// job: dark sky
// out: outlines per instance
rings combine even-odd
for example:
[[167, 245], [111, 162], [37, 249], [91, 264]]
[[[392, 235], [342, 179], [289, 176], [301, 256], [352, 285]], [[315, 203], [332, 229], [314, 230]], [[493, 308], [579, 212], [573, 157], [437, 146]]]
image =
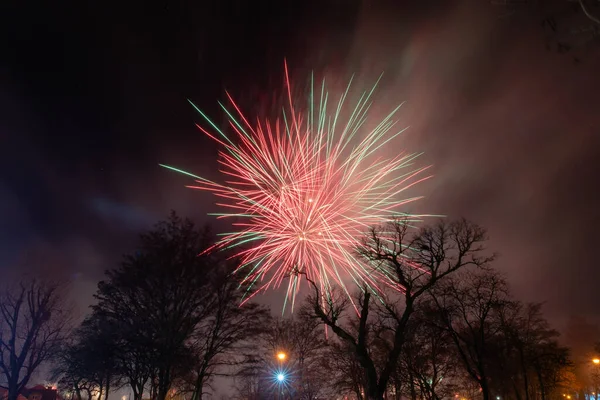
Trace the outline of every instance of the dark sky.
[[135, 243], [137, 232], [166, 216], [171, 208], [204, 222], [212, 198], [182, 187], [188, 180], [159, 168], [158, 163], [176, 164], [201, 175], [214, 176], [216, 148], [194, 127], [198, 117], [187, 103], [188, 97], [217, 118], [216, 104], [226, 87], [248, 107], [268, 98], [270, 91], [281, 87], [283, 58], [287, 57], [295, 75], [301, 78], [312, 68], [343, 77], [353, 72], [364, 79], [386, 72], [378, 102], [408, 102], [401, 121], [410, 127], [403, 145], [411, 151], [424, 151], [423, 164], [433, 164], [435, 178], [418, 190], [427, 197], [419, 211], [467, 217], [489, 228], [491, 248], [502, 255], [497, 264], [508, 276], [516, 295], [526, 300], [548, 301], [547, 314], [561, 322], [573, 313], [600, 318], [597, 298], [600, 270], [596, 255], [600, 222], [598, 178], [600, 170], [600, 59], [597, 48], [578, 50], [579, 63], [573, 62], [573, 55], [548, 51], [538, 15], [525, 9], [510, 16], [482, 1], [351, 1], [142, 0], [85, 2], [7, 2], [1, 14], [0, 103], [0, 272], [23, 268], [71, 277], [82, 305], [89, 301], [97, 280]]

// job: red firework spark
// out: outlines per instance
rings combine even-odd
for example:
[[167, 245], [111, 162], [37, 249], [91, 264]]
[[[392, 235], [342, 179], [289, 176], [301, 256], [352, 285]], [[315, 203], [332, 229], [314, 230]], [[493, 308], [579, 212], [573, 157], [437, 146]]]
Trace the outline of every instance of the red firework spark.
[[274, 123], [267, 120], [250, 123], [228, 93], [234, 112], [221, 105], [229, 118], [230, 135], [222, 131], [200, 110], [194, 106], [211, 127], [214, 134], [200, 126], [197, 127], [223, 147], [219, 154], [222, 174], [228, 179], [223, 185], [165, 165], [165, 167], [193, 176], [198, 184], [189, 187], [211, 192], [224, 200], [217, 204], [227, 210], [218, 218], [235, 217], [239, 222], [232, 223], [236, 231], [224, 235], [214, 246], [220, 249], [237, 249], [234, 255], [242, 261], [238, 271], [245, 271], [244, 282], [260, 287], [255, 293], [274, 287], [279, 287], [284, 280], [288, 280], [287, 294], [294, 302], [302, 275], [319, 284], [323, 292], [329, 292], [335, 286], [341, 287], [348, 294], [345, 279], [379, 292], [384, 284], [402, 290], [382, 270], [372, 267], [356, 253], [356, 248], [368, 228], [407, 214], [401, 212], [401, 207], [421, 197], [405, 198], [402, 192], [429, 177], [422, 174], [428, 167], [416, 168], [412, 165], [418, 154], [400, 154], [392, 158], [385, 158], [381, 148], [405, 130], [394, 130], [396, 123], [393, 119], [400, 105], [372, 128], [365, 128], [375, 86], [363, 94], [350, 110], [350, 118], [341, 118], [352, 80], [338, 101], [333, 113], [328, 113], [328, 94], [323, 83], [315, 95], [312, 81], [307, 107], [300, 113], [293, 102], [286, 64], [285, 71], [289, 106]]

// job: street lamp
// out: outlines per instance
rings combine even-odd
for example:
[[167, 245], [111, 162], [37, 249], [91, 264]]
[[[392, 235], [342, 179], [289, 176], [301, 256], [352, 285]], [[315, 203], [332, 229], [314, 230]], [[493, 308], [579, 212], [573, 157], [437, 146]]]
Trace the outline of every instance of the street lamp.
[[[600, 358], [595, 357], [591, 360], [594, 365], [594, 367], [592, 371], [592, 377], [595, 387], [595, 392], [598, 392], [598, 382], [600, 377], [600, 373], [599, 369], [600, 365]], [[594, 393], [593, 392], [595, 400], [597, 400], [598, 396]]]
[[283, 365], [286, 360], [287, 356], [286, 352], [282, 351], [278, 351], [275, 356], [278, 362], [279, 367], [279, 371], [275, 375], [275, 379], [278, 385], [277, 390], [277, 399], [282, 398], [283, 392], [284, 387], [286, 383], [286, 375], [283, 368]]
[[274, 378], [275, 378], [276, 386], [276, 399], [283, 399], [285, 398], [284, 393], [284, 389], [286, 385], [286, 374], [284, 371], [280, 370], [280, 371], [276, 372]]

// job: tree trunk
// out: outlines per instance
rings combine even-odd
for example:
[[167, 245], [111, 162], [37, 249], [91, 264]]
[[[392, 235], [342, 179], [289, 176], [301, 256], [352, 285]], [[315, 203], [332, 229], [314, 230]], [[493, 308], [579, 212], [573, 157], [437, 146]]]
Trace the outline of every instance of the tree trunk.
[[146, 386], [147, 380], [146, 380], [139, 382], [138, 393], [138, 398], [134, 399], [135, 400], [142, 400], [145, 386]]
[[[110, 387], [111, 376], [109, 374], [106, 379], [107, 379], [106, 383], [106, 387], [104, 400], [108, 400], [108, 398]], [[100, 397], [99, 398], [100, 400]]]
[[170, 369], [166, 368], [159, 371], [158, 391], [158, 395], [157, 400], [166, 400], [170, 386]]
[[136, 381], [134, 382], [130, 382], [129, 384], [131, 387], [132, 392], [133, 390], [133, 400], [141, 400], [144, 395], [144, 383]]
[[379, 387], [376, 383], [372, 384], [371, 382], [367, 381], [366, 390], [366, 395], [367, 399], [372, 400], [383, 400], [383, 396], [385, 394], [379, 391]]
[[536, 372], [539, 384], [540, 390], [541, 400], [546, 400], [546, 396], [544, 384], [542, 376], [540, 369], [536, 367]]
[[204, 373], [200, 372], [197, 377], [194, 389], [194, 392], [192, 396], [192, 400], [202, 400], [203, 396], [203, 389]]
[[394, 384], [394, 399], [397, 400], [401, 400], [401, 386], [400, 379], [398, 378], [396, 378]]
[[525, 358], [523, 350], [521, 345], [518, 346], [519, 351], [519, 355], [522, 373], [523, 375], [523, 383], [525, 391], [525, 400], [529, 400], [529, 387], [528, 372], [525, 363]]
[[157, 396], [157, 400], [163, 400], [167, 399], [169, 387], [162, 383], [163, 382], [159, 383], [159, 384]]
[[366, 398], [369, 400], [383, 400], [383, 396], [385, 391], [380, 391], [377, 376], [377, 372], [374, 367], [375, 366], [370, 367], [366, 367], [365, 363], [361, 363], [365, 369], [366, 386], [365, 389]]
[[521, 400], [521, 396], [518, 385], [515, 382], [514, 378], [510, 378], [514, 392], [516, 400]]
[[159, 386], [157, 396], [157, 400], [164, 400], [167, 398], [168, 392], [168, 387], [166, 387], [162, 384], [159, 384]]
[[417, 396], [414, 383], [414, 377], [411, 371], [409, 371], [409, 377], [410, 385], [409, 383], [411, 398], [412, 400], [416, 400], [417, 398]]
[[490, 396], [488, 383], [486, 378], [487, 377], [483, 376], [482, 377], [480, 384], [482, 390], [482, 394], [483, 400], [490, 400]]
[[[16, 368], [12, 370], [13, 376], [7, 376], [8, 384], [7, 386], [8, 392], [7, 400], [17, 400], [19, 395], [20, 389], [18, 383], [18, 378], [19, 372]], [[11, 356], [11, 366], [17, 366], [16, 360], [12, 360]], [[23, 384], [27, 384], [26, 380]], [[11, 343], [13, 346], [14, 344], [12, 341]]]
[[150, 396], [152, 400], [157, 400], [158, 392], [158, 379], [155, 372], [153, 372], [151, 379]]

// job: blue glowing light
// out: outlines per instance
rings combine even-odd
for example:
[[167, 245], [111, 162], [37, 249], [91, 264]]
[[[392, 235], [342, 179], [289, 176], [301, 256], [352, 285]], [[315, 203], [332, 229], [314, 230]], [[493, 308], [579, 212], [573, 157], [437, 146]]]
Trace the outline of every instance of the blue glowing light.
[[285, 379], [285, 375], [282, 373], [278, 373], [276, 377], [279, 382], [283, 382]]

